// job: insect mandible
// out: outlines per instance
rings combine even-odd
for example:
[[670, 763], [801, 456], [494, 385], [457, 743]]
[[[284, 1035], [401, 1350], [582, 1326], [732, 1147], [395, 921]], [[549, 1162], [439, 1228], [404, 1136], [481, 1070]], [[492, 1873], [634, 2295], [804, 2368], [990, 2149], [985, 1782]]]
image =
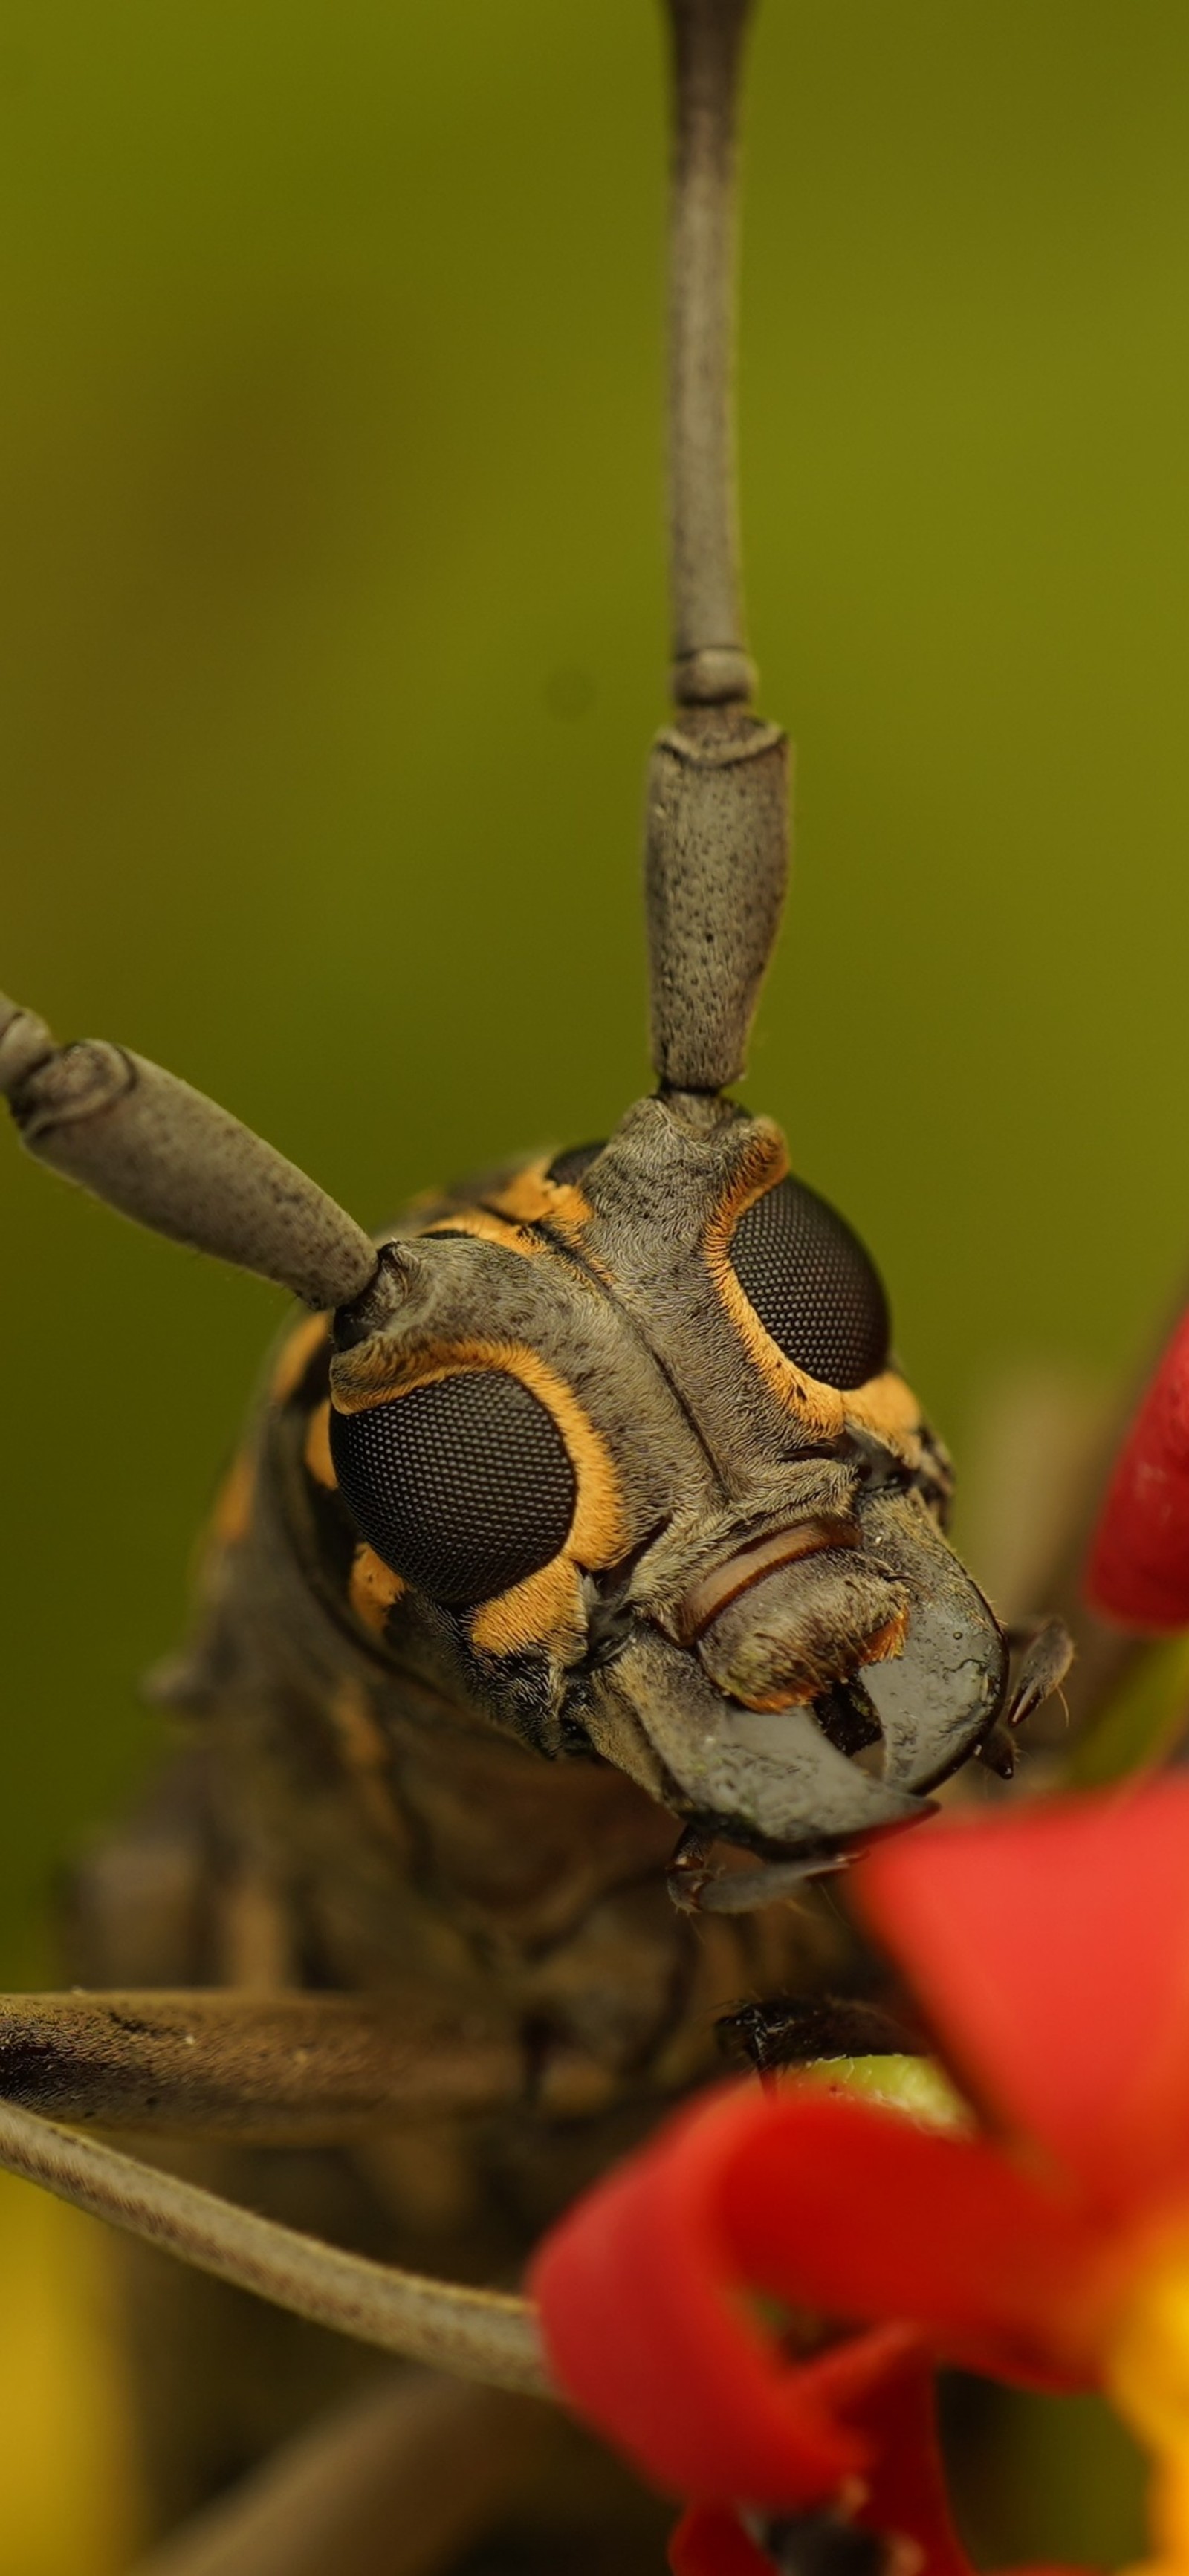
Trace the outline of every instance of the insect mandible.
[[[672, 0], [677, 104], [671, 307], [672, 718], [649, 763], [645, 877], [656, 1087], [604, 1141], [491, 1173], [414, 1211], [377, 1241], [274, 1150], [173, 1076], [106, 1042], [59, 1047], [34, 1013], [0, 1004], [0, 1083], [32, 1153], [144, 1224], [272, 1279], [312, 1310], [286, 1337], [210, 1541], [196, 1631], [172, 1687], [195, 1732], [165, 1791], [81, 1884], [75, 1969], [96, 1992], [30, 2013], [5, 2092], [60, 2116], [226, 2142], [231, 2159], [264, 2144], [344, 2154], [421, 2119], [463, 2127], [450, 2264], [509, 2278], [540, 2225], [586, 2175], [712, 2064], [714, 2015], [742, 1993], [796, 1984], [807, 1935], [781, 1900], [879, 1834], [925, 1816], [931, 1791], [1058, 1678], [1063, 1645], [1048, 1632], [1008, 1698], [1008, 1641], [945, 1537], [950, 1468], [895, 1360], [879, 1273], [846, 1223], [792, 1173], [782, 1134], [732, 1098], [782, 905], [787, 861], [787, 742], [753, 711], [736, 560], [730, 395], [733, 103], [746, 0]], [[431, 2273], [446, 2267], [441, 2224], [407, 2162], [369, 2152], [365, 2186], [384, 2248]], [[222, 2476], [207, 2404], [163, 2441], [162, 2514], [200, 2503]], [[182, 1897], [140, 1907], [130, 1854], [178, 1852]], [[305, 2410], [294, 2383], [239, 2465]], [[139, 2019], [128, 1996], [171, 1994]]]

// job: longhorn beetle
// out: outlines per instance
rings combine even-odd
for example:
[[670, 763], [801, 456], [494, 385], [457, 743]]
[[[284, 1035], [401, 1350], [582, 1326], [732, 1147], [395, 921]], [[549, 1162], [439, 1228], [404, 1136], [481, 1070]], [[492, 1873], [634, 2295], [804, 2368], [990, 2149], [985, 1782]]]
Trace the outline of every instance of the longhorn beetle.
[[[0, 1082], [30, 1151], [143, 1224], [272, 1279], [312, 1311], [287, 1334], [210, 1536], [195, 1632], [172, 1684], [191, 1734], [145, 1811], [78, 1877], [72, 1963], [88, 1990], [11, 2007], [1, 2042], [3, 2160], [311, 2319], [513, 2389], [541, 2385], [530, 2319], [514, 2299], [448, 2288], [435, 2273], [510, 2282], [542, 2222], [670, 2097], [711, 2070], [714, 2016], [741, 1995], [795, 1990], [819, 1933], [782, 1899], [879, 1833], [925, 1817], [931, 1789], [980, 1748], [1003, 1764], [1009, 1727], [1061, 1676], [1064, 1632], [1044, 1631], [1009, 1696], [1009, 1641], [945, 1538], [950, 1469], [894, 1359], [881, 1278], [845, 1220], [794, 1175], [779, 1129], [731, 1098], [782, 904], [787, 866], [787, 741], [754, 712], [736, 563], [730, 395], [733, 105], [747, 0], [670, 0], [675, 72], [670, 441], [674, 716], [648, 766], [645, 884], [655, 1089], [602, 1141], [492, 1172], [416, 1209], [376, 1240], [261, 1139], [172, 1075], [105, 1041], [60, 1046], [33, 1012], [0, 1004]], [[177, 2518], [309, 2413], [342, 2376], [341, 2350], [179, 2272], [168, 2344], [151, 2268], [140, 2306], [161, 2518]], [[259, 2218], [45, 2124], [44, 2113], [205, 2141], [207, 2175], [266, 2210]], [[279, 2210], [424, 2274], [384, 2268], [278, 2226]], [[423, 2565], [460, 2563], [458, 2524]], [[401, 2405], [426, 2407], [426, 2383], [408, 2380]], [[266, 2570], [268, 2551], [216, 2563]]]

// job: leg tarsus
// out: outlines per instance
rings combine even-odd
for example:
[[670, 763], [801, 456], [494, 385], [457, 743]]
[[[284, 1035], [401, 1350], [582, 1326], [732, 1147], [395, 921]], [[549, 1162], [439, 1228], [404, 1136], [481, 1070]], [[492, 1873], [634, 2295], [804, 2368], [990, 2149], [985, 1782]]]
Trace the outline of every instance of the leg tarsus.
[[742, 2005], [716, 2019], [715, 2030], [720, 2050], [730, 2060], [747, 2064], [762, 2077], [785, 2067], [860, 2056], [920, 2054], [921, 2042], [884, 2007], [861, 1998], [826, 1996], [807, 1998], [778, 1996]]

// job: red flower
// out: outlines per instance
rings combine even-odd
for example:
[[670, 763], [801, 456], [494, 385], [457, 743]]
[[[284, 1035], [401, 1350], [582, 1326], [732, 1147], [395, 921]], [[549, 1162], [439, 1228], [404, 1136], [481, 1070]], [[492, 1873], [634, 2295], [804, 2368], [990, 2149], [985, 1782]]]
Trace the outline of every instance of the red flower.
[[[837, 2494], [843, 2518], [851, 2527], [912, 2542], [930, 2576], [973, 2576], [950, 2520], [936, 2430], [932, 2363], [919, 2338], [899, 2328], [848, 2339], [817, 2365], [819, 2397], [849, 2425], [856, 2448], [851, 2478]], [[670, 2552], [674, 2576], [771, 2576], [771, 2557], [749, 2536], [733, 2506], [712, 2503], [694, 2506], [677, 2527]], [[800, 2500], [819, 2504], [835, 2500], [817, 2496]]]
[[[855, 2528], [894, 2534], [915, 2544], [932, 2576], [972, 2576], [950, 2521], [936, 2433], [932, 2365], [918, 2338], [897, 2329], [847, 2340], [819, 2369], [820, 2394], [851, 2426], [862, 2465], [840, 2497], [846, 2519]], [[711, 2503], [693, 2507], [677, 2528], [670, 2553], [674, 2576], [771, 2576], [771, 2559], [748, 2534], [732, 2506]]]
[[[534, 2277], [554, 2373], [577, 2406], [663, 2485], [718, 2511], [688, 2520], [676, 2564], [728, 2576], [729, 2554], [706, 2555], [706, 2532], [744, 2529], [727, 2509], [748, 2498], [771, 2508], [841, 2508], [862, 2525], [917, 2541], [928, 2576], [954, 2576], [965, 2564], [950, 2530], [923, 2404], [925, 2355], [1041, 2387], [1107, 2386], [1174, 2470], [1161, 2507], [1170, 2563], [1189, 2568], [1189, 1780], [1168, 1780], [1133, 1794], [1065, 1801], [891, 1841], [871, 1853], [855, 1881], [859, 1907], [906, 1974], [979, 2119], [949, 2132], [804, 2079], [720, 2091], [680, 2117], [565, 2218], [539, 2254]], [[852, 2331], [800, 2361], [757, 2312], [759, 2297]], [[916, 2408], [913, 2442], [888, 2442], [889, 2410]], [[735, 2553], [738, 2576], [765, 2564]]]
[[1090, 1551], [1086, 1588], [1091, 1607], [1139, 1630], [1159, 1631], [1189, 1627], [1189, 1315], [1174, 1334], [1145, 1393], [1118, 1457]]

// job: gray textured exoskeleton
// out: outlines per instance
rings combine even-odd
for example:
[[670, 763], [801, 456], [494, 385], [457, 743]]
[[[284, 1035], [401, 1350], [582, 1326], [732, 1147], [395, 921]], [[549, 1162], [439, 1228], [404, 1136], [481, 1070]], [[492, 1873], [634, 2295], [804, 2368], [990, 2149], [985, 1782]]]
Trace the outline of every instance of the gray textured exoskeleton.
[[[923, 1816], [932, 1787], [993, 1736], [1007, 1696], [1007, 1645], [944, 1535], [948, 1467], [891, 1355], [886, 1300], [871, 1261], [840, 1218], [791, 1174], [780, 1131], [730, 1100], [782, 906], [787, 866], [787, 742], [754, 715], [737, 580], [730, 422], [733, 99], [747, 0], [672, 0], [677, 108], [672, 261], [673, 720], [651, 754], [645, 885], [657, 1086], [604, 1142], [487, 1175], [374, 1240], [281, 1156], [175, 1077], [108, 1043], [59, 1047], [34, 1015], [0, 1004], [0, 1086], [33, 1153], [142, 1223], [265, 1275], [314, 1310], [283, 1342], [269, 1394], [217, 1516], [194, 1638], [169, 1687], [194, 1724], [186, 1750], [145, 1811], [79, 1877], [73, 1968], [99, 1994], [13, 2003], [0, 2026], [1, 2157], [235, 2282], [383, 2346], [522, 2391], [541, 2385], [531, 2319], [514, 2300], [444, 2288], [434, 2273], [510, 2281], [543, 2219], [713, 2061], [714, 2016], [741, 1995], [795, 1986], [822, 1931], [779, 1899], [877, 1834]], [[303, 2418], [346, 2368], [331, 2342], [279, 2342], [277, 2319], [191, 2277], [190, 2306], [146, 2372], [162, 2515], [175, 2517]], [[205, 2137], [222, 2186], [425, 2272], [421, 2281], [307, 2240], [29, 2118], [30, 2111]], [[171, 2549], [161, 2568], [379, 2567], [366, 2550], [317, 2558], [256, 2499], [256, 2518]], [[491, 2464], [522, 2456], [466, 2414], [497, 2518], [509, 2502]], [[456, 2515], [410, 2565], [453, 2565], [471, 2527]], [[149, 2267], [145, 2335], [165, 2294]], [[1050, 1637], [1026, 1695], [1060, 1660]]]

